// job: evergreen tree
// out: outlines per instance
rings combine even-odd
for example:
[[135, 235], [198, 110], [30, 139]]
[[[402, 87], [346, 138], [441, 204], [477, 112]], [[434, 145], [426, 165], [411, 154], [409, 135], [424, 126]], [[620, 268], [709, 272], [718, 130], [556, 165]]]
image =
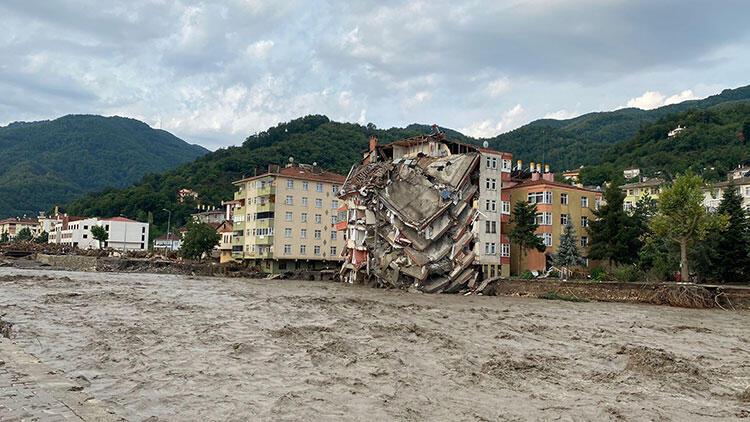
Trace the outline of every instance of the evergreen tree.
[[750, 270], [750, 225], [747, 214], [743, 207], [743, 200], [735, 186], [732, 184], [724, 191], [721, 202], [717, 210], [717, 214], [725, 216], [728, 221], [726, 227], [720, 230], [710, 231], [700, 246], [697, 261], [702, 274], [721, 282], [735, 282], [746, 281]]
[[33, 239], [33, 235], [31, 231], [28, 227], [24, 227], [26, 228], [21, 229], [16, 235], [14, 239], [15, 242], [23, 242], [30, 241]]
[[703, 181], [701, 177], [688, 173], [677, 177], [671, 186], [661, 193], [659, 203], [659, 213], [653, 218], [651, 226], [655, 234], [680, 245], [680, 272], [682, 281], [688, 281], [690, 276], [688, 257], [689, 251], [695, 242], [704, 238], [710, 229], [722, 229], [727, 226], [727, 218], [723, 216], [713, 216], [708, 214], [702, 204], [703, 195], [702, 191]]
[[588, 230], [590, 237], [589, 259], [608, 260], [610, 267], [614, 264], [630, 264], [637, 261], [639, 252], [642, 246], [643, 229], [636, 218], [627, 214], [624, 210], [624, 194], [615, 184], [611, 184], [605, 191], [604, 198], [606, 203], [601, 206], [599, 210], [595, 211], [596, 219], [591, 222]]
[[181, 248], [181, 253], [184, 258], [199, 259], [205, 254], [210, 252], [214, 247], [218, 245], [221, 239], [221, 235], [214, 229], [210, 226], [206, 224], [193, 221], [187, 225], [187, 232], [184, 237]]
[[[527, 252], [533, 248], [540, 252], [544, 252], [546, 248], [543, 241], [536, 233], [538, 226], [536, 219], [537, 209], [535, 204], [531, 204], [525, 201], [519, 201], [514, 205], [512, 222], [513, 226], [509, 234], [510, 239], [519, 246], [522, 257], [526, 257]], [[520, 267], [520, 260], [518, 260]]]
[[554, 264], [562, 268], [562, 272], [561, 276], [566, 277], [569, 268], [578, 265], [582, 265], [585, 261], [580, 254], [577, 246], [578, 239], [570, 219], [569, 219], [566, 225], [563, 233], [560, 239], [560, 245], [557, 253], [554, 258]]

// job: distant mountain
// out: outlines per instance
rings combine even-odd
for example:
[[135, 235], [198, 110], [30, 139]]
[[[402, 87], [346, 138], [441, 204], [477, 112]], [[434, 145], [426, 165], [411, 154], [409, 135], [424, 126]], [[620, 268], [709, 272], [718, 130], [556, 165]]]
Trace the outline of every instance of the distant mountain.
[[154, 129], [140, 121], [128, 118], [90, 115], [70, 115], [49, 121], [27, 122], [16, 122], [0, 128], [0, 150], [2, 154], [0, 161], [0, 217], [27, 215], [33, 215], [58, 203], [65, 203], [87, 192], [101, 190], [108, 187], [124, 187], [132, 184], [150, 172], [161, 172], [206, 154], [209, 150], [197, 145], [191, 145], [165, 131]]
[[[573, 119], [561, 120], [538, 120], [511, 132], [487, 140], [491, 147], [508, 152], [525, 161], [543, 159], [557, 171], [587, 163], [587, 168], [598, 169], [599, 176], [608, 177], [628, 165], [637, 164], [649, 169], [669, 164], [668, 171], [683, 171], [690, 163], [676, 156], [668, 163], [663, 154], [682, 154], [701, 164], [721, 161], [719, 168], [724, 169], [746, 156], [747, 149], [732, 142], [732, 135], [747, 117], [745, 112], [750, 96], [750, 86], [727, 91], [703, 100], [691, 101], [647, 111], [632, 108], [602, 113], [590, 113]], [[83, 215], [115, 215], [121, 213], [133, 218], [144, 219], [151, 213], [156, 224], [153, 234], [157, 235], [165, 228], [167, 215], [162, 208], [172, 209], [172, 223], [185, 223], [195, 204], [178, 204], [176, 194], [180, 188], [189, 188], [199, 192], [201, 204], [214, 205], [232, 197], [234, 189], [230, 182], [265, 170], [268, 163], [285, 164], [290, 156], [305, 163], [316, 162], [323, 167], [344, 174], [361, 159], [361, 152], [367, 148], [369, 135], [375, 135], [383, 143], [433, 131], [430, 125], [413, 124], [403, 128], [378, 129], [373, 125], [331, 122], [326, 116], [312, 115], [286, 122], [247, 138], [242, 145], [218, 150], [160, 175], [147, 175], [139, 183], [124, 189], [110, 189], [87, 195], [69, 204], [67, 211]], [[649, 138], [650, 130], [665, 134], [681, 122], [693, 128], [690, 136], [683, 139], [696, 139], [674, 150], [669, 149], [682, 144], [680, 139], [673, 143], [662, 142], [663, 138]], [[479, 145], [485, 140], [471, 138], [453, 130], [442, 128], [452, 140]], [[690, 116], [700, 116], [702, 111], [716, 118], [717, 126], [696, 124]], [[653, 146], [626, 143], [633, 141], [650, 143], [649, 139], [659, 141]], [[628, 153], [629, 148], [640, 148], [637, 156]], [[730, 107], [734, 111], [724, 113], [720, 107]], [[724, 155], [713, 161], [704, 159], [718, 155]]]
[[595, 112], [564, 120], [544, 119], [537, 120], [510, 132], [488, 139], [491, 147], [513, 153], [515, 157], [526, 162], [544, 160], [558, 170], [571, 169], [582, 165], [599, 163], [604, 152], [609, 146], [632, 138], [642, 128], [657, 121], [663, 117], [695, 109], [704, 110], [721, 104], [750, 102], [750, 85], [735, 89], [727, 89], [718, 94], [699, 100], [691, 100], [650, 110], [643, 110], [635, 108], [626, 108], [608, 112]]

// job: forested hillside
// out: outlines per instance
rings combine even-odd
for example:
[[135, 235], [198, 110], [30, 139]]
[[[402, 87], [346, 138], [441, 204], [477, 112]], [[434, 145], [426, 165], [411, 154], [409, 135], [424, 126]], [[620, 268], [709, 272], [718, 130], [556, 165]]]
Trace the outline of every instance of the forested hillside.
[[108, 187], [124, 187], [136, 182], [147, 173], [163, 171], [192, 160], [208, 152], [204, 147], [189, 144], [165, 131], [153, 129], [141, 121], [127, 118], [86, 115], [70, 115], [49, 121], [13, 123], [0, 129], [0, 149], [2, 156], [0, 163], [0, 217], [27, 215], [32, 215], [57, 203], [64, 203], [86, 192], [96, 191]]
[[[747, 147], [738, 143], [737, 132], [748, 118], [750, 90], [746, 87], [727, 91], [716, 96], [648, 111], [629, 109], [603, 113], [593, 113], [563, 121], [547, 120], [537, 121], [509, 133], [488, 140], [491, 147], [513, 153], [515, 158], [548, 162], [557, 171], [586, 164], [589, 179], [597, 183], [631, 165], [639, 165], [651, 173], [660, 169], [669, 172], [682, 171], [688, 167], [714, 167], [713, 174], [717, 176], [747, 157]], [[405, 128], [378, 129], [373, 125], [364, 126], [356, 124], [332, 122], [326, 116], [314, 115], [287, 122], [247, 138], [242, 145], [218, 150], [163, 174], [146, 175], [139, 183], [124, 189], [110, 189], [83, 197], [65, 207], [69, 213], [88, 215], [115, 215], [121, 213], [140, 220], [152, 218], [156, 224], [154, 235], [165, 229], [167, 215], [163, 208], [173, 209], [173, 221], [177, 224], [185, 223], [195, 204], [177, 204], [176, 192], [183, 187], [198, 191], [201, 204], [216, 205], [233, 196], [232, 181], [265, 170], [269, 163], [285, 164], [291, 155], [298, 161], [309, 163], [316, 162], [323, 167], [345, 174], [361, 157], [361, 152], [367, 148], [369, 135], [376, 135], [382, 143], [432, 131], [428, 125], [411, 125]], [[443, 128], [450, 139], [475, 144], [483, 142]], [[688, 130], [676, 140], [665, 138], [666, 134], [679, 124], [688, 125]]]

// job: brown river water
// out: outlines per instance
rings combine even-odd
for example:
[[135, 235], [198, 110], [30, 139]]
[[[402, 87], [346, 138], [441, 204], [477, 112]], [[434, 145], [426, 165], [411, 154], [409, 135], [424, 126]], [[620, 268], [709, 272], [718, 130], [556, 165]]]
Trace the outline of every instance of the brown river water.
[[82, 383], [85, 392], [102, 401], [127, 420], [221, 421], [228, 420], [426, 420], [430, 421], [455, 420], [720, 420], [750, 418], [750, 313], [613, 303], [575, 303], [522, 298], [416, 294], [324, 282], [247, 280], [148, 274], [84, 273], [0, 268], [0, 316], [14, 323], [15, 342], [53, 368]]

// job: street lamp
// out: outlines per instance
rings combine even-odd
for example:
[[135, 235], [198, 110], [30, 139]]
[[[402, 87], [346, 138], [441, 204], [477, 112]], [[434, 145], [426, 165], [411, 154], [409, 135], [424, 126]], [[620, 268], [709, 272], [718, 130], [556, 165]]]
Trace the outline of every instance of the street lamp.
[[169, 210], [165, 208], [161, 210], [168, 212], [168, 218], [167, 237], [168, 245], [169, 250], [173, 250], [171, 239], [171, 231], [170, 233], [171, 225], [171, 210]]

